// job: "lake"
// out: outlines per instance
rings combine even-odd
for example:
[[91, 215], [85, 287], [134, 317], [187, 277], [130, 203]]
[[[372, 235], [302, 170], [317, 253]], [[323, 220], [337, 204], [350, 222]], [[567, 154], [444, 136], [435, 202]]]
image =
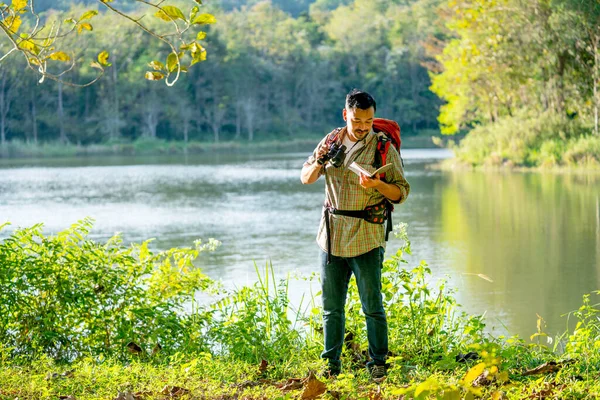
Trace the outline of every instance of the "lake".
[[[299, 179], [300, 169], [308, 153], [252, 155], [203, 155], [171, 157], [125, 158], [116, 157], [32, 160], [0, 160], [0, 224], [8, 220], [13, 224], [0, 233], [0, 240], [14, 229], [44, 222], [46, 233], [54, 233], [87, 216], [96, 219], [91, 238], [103, 240], [120, 231], [127, 242], [154, 238], [154, 249], [191, 245], [195, 239], [217, 238], [223, 244], [213, 253], [201, 256], [197, 264], [211, 277], [222, 280], [227, 287], [241, 286], [255, 282], [254, 261], [260, 267], [270, 260], [277, 276], [283, 278], [289, 273], [308, 275], [318, 270], [318, 250], [315, 240], [323, 198], [324, 184], [302, 185]], [[488, 329], [496, 334], [517, 334], [527, 338], [536, 331], [536, 313], [547, 321], [546, 333], [553, 334], [566, 330], [567, 318], [561, 315], [578, 308], [584, 294], [600, 289], [600, 175], [514, 172], [438, 171], [427, 166], [451, 155], [447, 150], [403, 150], [407, 180], [412, 185], [409, 199], [394, 212], [394, 222], [407, 222], [413, 250], [409, 266], [415, 266], [424, 259], [433, 271], [432, 285], [439, 278], [448, 277], [466, 311], [486, 314]], [[298, 301], [304, 292], [319, 290], [316, 285], [302, 281], [292, 285], [292, 301]], [[387, 254], [394, 253], [400, 241], [391, 238]]]

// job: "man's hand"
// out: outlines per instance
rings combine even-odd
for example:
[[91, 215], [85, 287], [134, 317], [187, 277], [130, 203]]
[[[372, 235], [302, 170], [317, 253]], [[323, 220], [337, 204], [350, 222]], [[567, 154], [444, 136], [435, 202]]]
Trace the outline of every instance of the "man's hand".
[[[324, 156], [329, 152], [330, 146], [328, 143], [324, 143], [319, 149], [317, 153], [317, 160], [321, 159]], [[318, 164], [318, 161], [317, 162]]]
[[391, 201], [399, 201], [402, 194], [399, 187], [393, 184], [386, 183], [380, 179], [380, 175], [378, 173], [373, 179], [365, 175], [361, 174], [359, 180], [361, 186], [366, 189], [374, 189], [378, 190], [381, 194]]
[[371, 178], [363, 174], [361, 174], [359, 180], [361, 186], [366, 189], [376, 189], [381, 186], [384, 182], [380, 180], [380, 175], [378, 174], [373, 178]]

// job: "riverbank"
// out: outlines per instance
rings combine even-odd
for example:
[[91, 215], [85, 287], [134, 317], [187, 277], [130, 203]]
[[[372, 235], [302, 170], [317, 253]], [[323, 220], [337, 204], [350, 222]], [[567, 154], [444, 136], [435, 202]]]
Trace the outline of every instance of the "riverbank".
[[[70, 157], [84, 157], [108, 155], [129, 156], [138, 156], [200, 154], [232, 154], [294, 152], [311, 152], [322, 138], [318, 136], [305, 136], [283, 140], [266, 140], [249, 142], [245, 140], [236, 141], [212, 142], [198, 142], [168, 141], [160, 139], [141, 138], [131, 142], [121, 142], [87, 145], [65, 144], [56, 142], [35, 144], [16, 141], [8, 142], [4, 150], [0, 150], [0, 158], [47, 158]], [[431, 136], [425, 135], [421, 136], [409, 136], [403, 137], [402, 148], [436, 148]]]
[[[577, 327], [553, 339], [544, 332], [545, 320], [538, 318], [536, 332], [526, 340], [515, 337], [493, 337], [485, 333], [485, 317], [465, 314], [457, 303], [454, 290], [443, 281], [431, 282], [431, 271], [424, 262], [409, 268], [403, 256], [412, 252], [405, 225], [395, 231], [404, 244], [384, 264], [382, 280], [390, 337], [389, 375], [381, 385], [371, 382], [363, 366], [367, 359], [365, 328], [355, 283], [350, 284], [346, 317], [347, 334], [342, 356], [343, 374], [333, 379], [322, 374], [324, 365], [319, 356], [322, 340], [322, 315], [317, 296], [294, 308], [287, 295], [291, 280], [275, 281], [272, 267], [256, 268], [258, 283], [224, 292], [191, 264], [199, 255], [218, 246], [218, 242], [196, 242], [194, 248], [179, 248], [153, 253], [146, 242], [125, 247], [116, 235], [103, 244], [88, 239], [92, 221], [85, 220], [54, 236], [44, 236], [39, 226], [18, 230], [0, 244], [0, 307], [0, 399], [9, 399], [187, 399], [379, 399], [438, 398], [451, 399], [596, 398], [600, 393], [600, 326], [596, 295], [584, 297], [582, 306], [570, 315]], [[205, 306], [194, 305], [194, 295], [199, 291], [216, 294], [216, 300]], [[192, 312], [182, 313], [182, 305], [192, 302]]]
[[[441, 167], [445, 169], [467, 168], [488, 169], [559, 171], [582, 170], [600, 170], [600, 135], [594, 134], [593, 127], [576, 118], [572, 119], [548, 113], [533, 117], [524, 115], [503, 118], [493, 123], [477, 126], [468, 133], [465, 138], [458, 143], [449, 140], [444, 144], [456, 154], [455, 159], [442, 163]], [[434, 140], [439, 143], [439, 139]]]

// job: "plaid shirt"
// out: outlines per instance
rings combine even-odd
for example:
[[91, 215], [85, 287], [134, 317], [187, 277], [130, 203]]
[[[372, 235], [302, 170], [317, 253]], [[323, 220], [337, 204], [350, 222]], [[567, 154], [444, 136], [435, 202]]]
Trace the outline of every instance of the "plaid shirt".
[[[326, 203], [339, 210], [362, 210], [366, 207], [380, 203], [386, 198], [377, 189], [366, 189], [360, 186], [358, 175], [346, 167], [355, 161], [370, 172], [376, 171], [373, 166], [377, 143], [377, 134], [371, 130], [364, 140], [364, 146], [356, 151], [342, 166], [336, 168], [328, 163], [326, 167], [326, 186], [325, 191]], [[330, 215], [331, 254], [341, 257], [353, 257], [358, 256], [378, 247], [385, 247], [385, 224], [376, 224], [368, 222], [360, 218], [338, 215]], [[395, 165], [386, 172], [384, 181], [398, 186], [402, 192], [399, 201], [392, 202], [397, 204], [402, 203], [408, 196], [411, 187], [405, 179], [399, 154], [394, 147], [390, 145], [386, 162]], [[317, 242], [323, 251], [327, 251], [327, 236], [324, 213], [323, 212], [317, 237]], [[309, 165], [315, 162], [318, 149], [327, 140], [328, 134], [319, 144], [304, 165]]]

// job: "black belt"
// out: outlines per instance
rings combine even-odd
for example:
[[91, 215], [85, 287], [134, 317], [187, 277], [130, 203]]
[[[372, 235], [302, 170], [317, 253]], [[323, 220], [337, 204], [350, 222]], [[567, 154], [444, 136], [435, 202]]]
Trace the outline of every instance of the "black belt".
[[[326, 227], [327, 243], [327, 264], [331, 263], [331, 245], [330, 222], [330, 214], [346, 216], [363, 219], [367, 220], [367, 210], [341, 210], [324, 204], [324, 214]], [[393, 206], [386, 199], [383, 203], [387, 209], [386, 218], [387, 222], [385, 240], [388, 241], [389, 233], [393, 230], [392, 217]]]

